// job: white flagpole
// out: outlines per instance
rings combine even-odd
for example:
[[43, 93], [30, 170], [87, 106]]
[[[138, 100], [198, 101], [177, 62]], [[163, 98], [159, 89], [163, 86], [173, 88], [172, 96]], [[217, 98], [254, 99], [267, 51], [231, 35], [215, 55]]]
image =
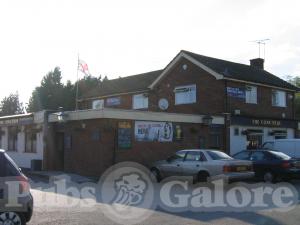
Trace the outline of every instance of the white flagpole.
[[76, 98], [75, 102], [76, 100], [75, 105], [75, 111], [79, 110], [78, 109], [78, 98], [79, 84], [79, 78], [78, 74], [79, 66], [79, 53], [78, 53], [77, 68], [77, 80], [76, 84], [77, 82], [76, 87]]

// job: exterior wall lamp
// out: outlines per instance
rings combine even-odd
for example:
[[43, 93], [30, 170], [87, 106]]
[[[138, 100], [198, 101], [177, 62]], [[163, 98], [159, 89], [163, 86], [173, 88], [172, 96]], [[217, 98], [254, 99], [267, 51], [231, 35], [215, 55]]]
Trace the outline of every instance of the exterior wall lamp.
[[62, 107], [59, 107], [59, 111], [60, 112], [56, 113], [57, 117], [59, 123], [65, 123], [67, 120], [68, 114], [64, 112]]
[[207, 126], [211, 125], [213, 120], [213, 117], [209, 116], [211, 115], [207, 115], [203, 117], [202, 120], [203, 124]]

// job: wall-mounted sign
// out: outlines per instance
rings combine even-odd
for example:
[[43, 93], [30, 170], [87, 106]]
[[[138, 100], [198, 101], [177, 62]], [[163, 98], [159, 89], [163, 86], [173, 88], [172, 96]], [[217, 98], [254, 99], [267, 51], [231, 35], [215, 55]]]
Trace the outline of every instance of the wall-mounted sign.
[[150, 141], [167, 142], [171, 142], [173, 138], [173, 130], [172, 123], [168, 122], [156, 122], [140, 121], [136, 121], [135, 124], [135, 139], [138, 141]]
[[280, 127], [281, 125], [281, 121], [277, 120], [273, 120], [261, 119], [252, 119], [252, 124], [256, 126], [271, 126], [278, 127], [276, 126]]
[[109, 106], [114, 106], [122, 104], [121, 103], [121, 98], [119, 97], [115, 97], [111, 98], [107, 98], [106, 101], [106, 105]]
[[131, 148], [132, 144], [132, 129], [131, 122], [119, 122], [118, 125], [118, 148], [122, 149], [126, 149]]
[[228, 87], [227, 88], [227, 94], [228, 96], [238, 98], [245, 99], [246, 95], [245, 93], [245, 89], [244, 88]]
[[33, 122], [33, 117], [25, 117], [23, 118], [16, 118], [5, 120], [0, 120], [0, 126], [4, 126], [21, 125], [25, 125], [32, 124]]
[[297, 128], [297, 124], [295, 120], [290, 120], [284, 119], [286, 120], [267, 119], [252, 118], [248, 117], [236, 116], [232, 116], [231, 119], [231, 124], [234, 125], [250, 126], [269, 127], [273, 127], [292, 128]]

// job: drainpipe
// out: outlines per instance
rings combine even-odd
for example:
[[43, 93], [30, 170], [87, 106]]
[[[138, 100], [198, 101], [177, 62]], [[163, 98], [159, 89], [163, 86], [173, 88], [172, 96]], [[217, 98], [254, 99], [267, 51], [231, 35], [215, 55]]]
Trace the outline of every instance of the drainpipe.
[[116, 164], [116, 154], [118, 143], [117, 144], [118, 140], [118, 128], [115, 126], [113, 129], [114, 137], [114, 141], [113, 154], [112, 161], [112, 165]]

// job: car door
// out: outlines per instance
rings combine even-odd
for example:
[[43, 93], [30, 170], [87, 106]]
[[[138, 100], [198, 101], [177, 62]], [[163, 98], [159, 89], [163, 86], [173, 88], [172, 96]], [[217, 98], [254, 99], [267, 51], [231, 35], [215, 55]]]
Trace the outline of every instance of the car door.
[[203, 153], [204, 152], [198, 151], [188, 151], [186, 155], [182, 164], [182, 171], [183, 175], [188, 176], [192, 176], [196, 174], [201, 170], [206, 170], [206, 166], [207, 162], [206, 158]]
[[162, 167], [160, 168], [164, 175], [165, 176], [178, 176], [182, 175], [182, 164], [186, 154], [186, 151], [180, 151], [178, 152], [167, 159], [166, 161], [167, 162], [160, 166]]
[[267, 159], [266, 152], [262, 151], [255, 151], [254, 149], [252, 153], [251, 151], [250, 160], [252, 161], [253, 165], [253, 169], [257, 177], [258, 176], [262, 176], [267, 168], [268, 170], [269, 168], [268, 161]]

